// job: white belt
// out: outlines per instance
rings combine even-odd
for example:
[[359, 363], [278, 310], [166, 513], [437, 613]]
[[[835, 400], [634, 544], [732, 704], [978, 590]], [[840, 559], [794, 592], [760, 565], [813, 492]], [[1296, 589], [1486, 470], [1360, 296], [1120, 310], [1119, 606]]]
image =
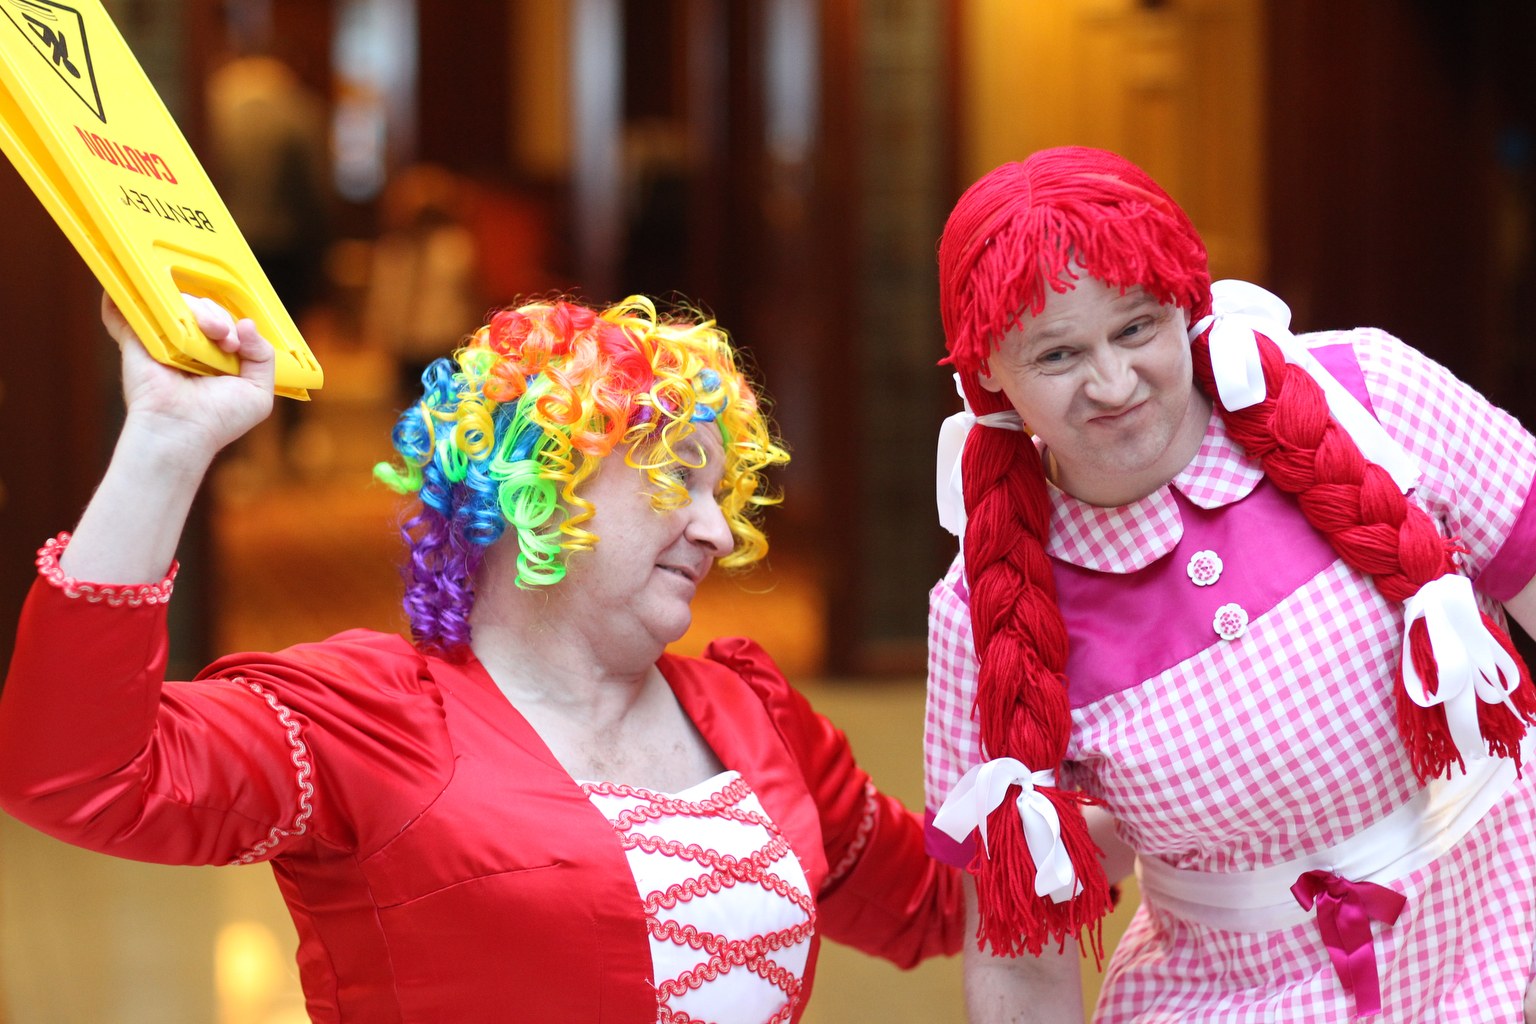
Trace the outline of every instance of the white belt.
[[[1313, 914], [1298, 903], [1290, 888], [1305, 871], [1323, 870], [1352, 881], [1384, 884], [1404, 877], [1434, 861], [1470, 831], [1518, 777], [1512, 759], [1485, 755], [1469, 761], [1467, 774], [1432, 781], [1413, 798], [1381, 820], [1329, 848], [1291, 861], [1249, 871], [1217, 872], [1175, 868], [1152, 858], [1138, 858], [1137, 872], [1144, 896], [1155, 906], [1194, 923], [1229, 931], [1262, 932], [1291, 927], [1312, 919]], [[1528, 732], [1523, 748], [1524, 763], [1529, 764], [1534, 744]]]

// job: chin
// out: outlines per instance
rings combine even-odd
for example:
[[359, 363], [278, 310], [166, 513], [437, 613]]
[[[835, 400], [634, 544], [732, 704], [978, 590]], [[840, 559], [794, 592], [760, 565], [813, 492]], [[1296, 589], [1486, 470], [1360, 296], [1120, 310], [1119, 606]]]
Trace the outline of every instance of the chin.
[[680, 640], [686, 635], [692, 624], [691, 614], [679, 622], [673, 621], [658, 627], [652, 633], [665, 645], [670, 645]]

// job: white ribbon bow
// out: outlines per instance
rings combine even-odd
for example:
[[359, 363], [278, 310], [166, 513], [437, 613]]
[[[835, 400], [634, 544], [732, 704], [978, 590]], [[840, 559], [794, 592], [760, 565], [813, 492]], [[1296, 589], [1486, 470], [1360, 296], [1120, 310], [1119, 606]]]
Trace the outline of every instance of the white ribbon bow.
[[957, 538], [963, 536], [967, 520], [964, 502], [961, 462], [964, 443], [974, 425], [980, 425], [1018, 431], [1023, 431], [1022, 419], [1016, 411], [1006, 410], [977, 417], [972, 412], [966, 399], [957, 373], [953, 380], [965, 406], [963, 410], [944, 419], [939, 435], [936, 468], [936, 495], [940, 524]]
[[974, 831], [980, 831], [983, 848], [987, 850], [987, 816], [1003, 802], [1009, 785], [1019, 785], [1021, 792], [1015, 802], [1024, 832], [1027, 846], [1036, 867], [1035, 894], [1061, 904], [1068, 901], [1082, 890], [1061, 837], [1060, 821], [1055, 807], [1036, 786], [1056, 786], [1055, 773], [1051, 771], [1034, 772], [1015, 758], [998, 758], [976, 766], [967, 771], [935, 814], [933, 825], [959, 842], [964, 840]]
[[[1459, 753], [1466, 762], [1489, 756], [1478, 725], [1478, 700], [1491, 704], [1507, 703], [1519, 683], [1519, 671], [1513, 659], [1486, 627], [1476, 601], [1470, 579], [1452, 573], [1429, 582], [1404, 604], [1403, 683], [1409, 698], [1420, 707], [1444, 706], [1448, 728]], [[1409, 630], [1421, 617], [1426, 623], [1438, 671], [1438, 691], [1430, 696], [1410, 654]]]
[[1244, 281], [1220, 280], [1212, 283], [1212, 312], [1188, 330], [1191, 341], [1209, 328], [1212, 369], [1221, 403], [1230, 411], [1237, 411], [1261, 403], [1267, 395], [1255, 332], [1264, 334], [1278, 345], [1292, 337], [1289, 328], [1292, 312], [1283, 301], [1262, 287]]
[[1264, 334], [1280, 348], [1287, 361], [1305, 369], [1321, 386], [1334, 419], [1349, 433], [1366, 458], [1386, 469], [1404, 494], [1419, 482], [1418, 465], [1351, 393], [1338, 382], [1289, 331], [1290, 309], [1282, 300], [1261, 287], [1246, 281], [1221, 280], [1211, 283], [1212, 312], [1189, 329], [1191, 341], [1209, 328], [1212, 369], [1221, 403], [1230, 411], [1237, 411], [1262, 402], [1266, 396], [1256, 332]]

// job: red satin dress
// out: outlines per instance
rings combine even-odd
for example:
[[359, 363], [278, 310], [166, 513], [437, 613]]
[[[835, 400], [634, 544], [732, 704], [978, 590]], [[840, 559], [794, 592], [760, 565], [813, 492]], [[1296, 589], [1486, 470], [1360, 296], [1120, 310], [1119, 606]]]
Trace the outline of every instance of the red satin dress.
[[[0, 707], [0, 804], [19, 819], [70, 843], [117, 856], [164, 863], [270, 862], [299, 934], [298, 962], [310, 1016], [317, 1022], [454, 1022], [528, 1020], [647, 1024], [659, 1019], [647, 927], [635, 881], [613, 828], [473, 658], [455, 662], [422, 653], [397, 636], [359, 630], [276, 653], [226, 656], [190, 682], [162, 682], [166, 658], [164, 605], [69, 596], [44, 579], [28, 597]], [[842, 735], [792, 690], [756, 643], [734, 638], [713, 643], [703, 659], [664, 656], [657, 665], [717, 757], [746, 780], [804, 868], [814, 901], [815, 939], [787, 1022], [799, 1019], [812, 986], [818, 938], [827, 936], [903, 965], [959, 949], [964, 925], [957, 874], [925, 857], [920, 823], [894, 800], [873, 793]]]

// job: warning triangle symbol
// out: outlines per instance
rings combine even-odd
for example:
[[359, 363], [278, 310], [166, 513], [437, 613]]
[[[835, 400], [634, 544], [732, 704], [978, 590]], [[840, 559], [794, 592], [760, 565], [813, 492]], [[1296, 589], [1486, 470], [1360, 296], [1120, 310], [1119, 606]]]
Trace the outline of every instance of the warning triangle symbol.
[[23, 35], [41, 57], [99, 120], [107, 123], [91, 60], [83, 16], [78, 11], [50, 0], [0, 0], [0, 10]]

